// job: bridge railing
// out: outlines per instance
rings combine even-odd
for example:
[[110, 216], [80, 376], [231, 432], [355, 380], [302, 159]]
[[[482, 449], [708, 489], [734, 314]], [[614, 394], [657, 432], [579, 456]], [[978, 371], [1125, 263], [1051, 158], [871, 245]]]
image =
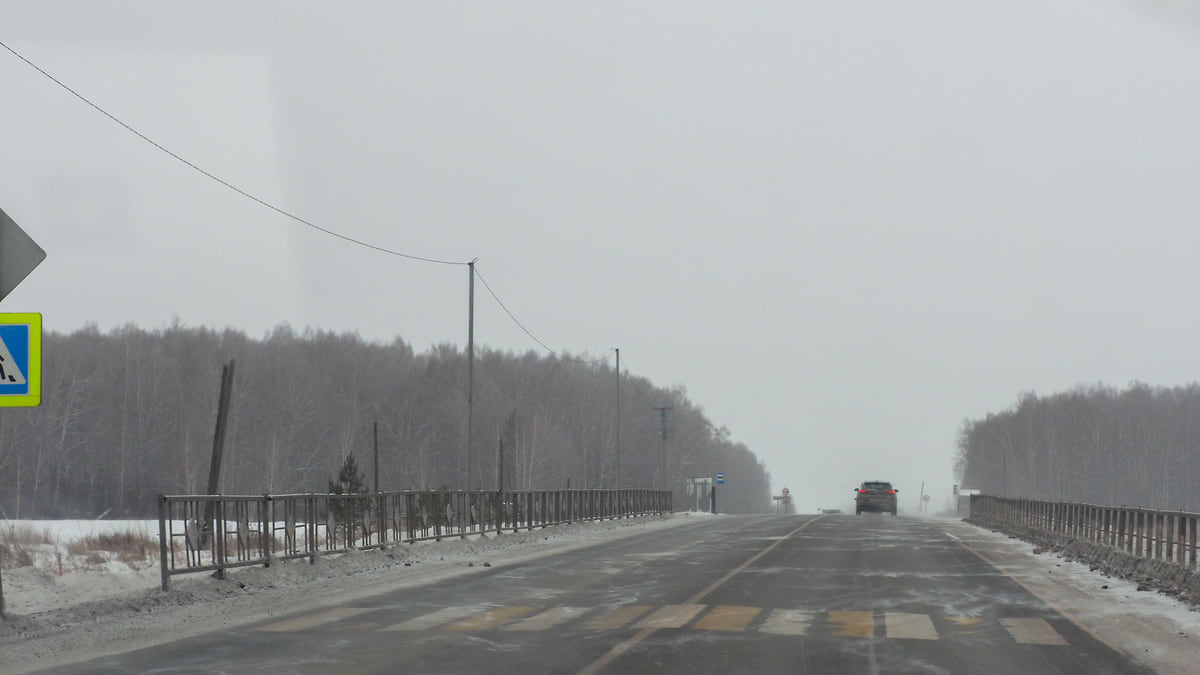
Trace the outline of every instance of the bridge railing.
[[971, 516], [1015, 526], [1022, 526], [1070, 539], [1095, 542], [1140, 558], [1173, 562], [1193, 570], [1200, 568], [1200, 514], [1129, 507], [1116, 507], [1082, 503], [999, 497], [986, 495], [972, 495], [971, 500]]
[[613, 519], [671, 512], [672, 492], [644, 489], [577, 489], [515, 492], [481, 491], [411, 491], [346, 495], [325, 494], [245, 495], [161, 495], [159, 499], [159, 531], [162, 586], [165, 591], [172, 576], [213, 570], [221, 577], [227, 569], [255, 565], [269, 566], [273, 560], [308, 558], [313, 561], [322, 554], [383, 547], [392, 544], [491, 532], [516, 531], [581, 521]]

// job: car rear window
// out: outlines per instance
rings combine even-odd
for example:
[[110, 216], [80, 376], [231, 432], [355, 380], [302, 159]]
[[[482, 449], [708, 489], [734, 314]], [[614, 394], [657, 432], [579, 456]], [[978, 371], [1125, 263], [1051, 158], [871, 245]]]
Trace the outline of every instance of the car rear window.
[[867, 482], [863, 484], [863, 489], [879, 491], [884, 491], [891, 490], [892, 488], [891, 484], [886, 482]]

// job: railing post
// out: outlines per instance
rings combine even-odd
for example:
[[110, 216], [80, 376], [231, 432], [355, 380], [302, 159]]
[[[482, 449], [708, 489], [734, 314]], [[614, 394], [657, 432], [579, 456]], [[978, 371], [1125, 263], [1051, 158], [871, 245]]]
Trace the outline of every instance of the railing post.
[[260, 546], [261, 554], [264, 559], [264, 567], [271, 567], [272, 559], [274, 552], [274, 529], [273, 504], [270, 494], [264, 494], [261, 506], [260, 519]]
[[163, 591], [167, 591], [169, 586], [168, 551], [168, 528], [167, 519], [169, 512], [166, 495], [160, 494], [158, 507], [159, 523], [160, 562], [161, 578], [161, 586]]
[[223, 580], [225, 579], [225, 565], [226, 561], [225, 550], [225, 508], [224, 500], [218, 495], [216, 497], [217, 501], [213, 510], [215, 515], [212, 527], [214, 539], [214, 554], [218, 560], [217, 565], [216, 578]]

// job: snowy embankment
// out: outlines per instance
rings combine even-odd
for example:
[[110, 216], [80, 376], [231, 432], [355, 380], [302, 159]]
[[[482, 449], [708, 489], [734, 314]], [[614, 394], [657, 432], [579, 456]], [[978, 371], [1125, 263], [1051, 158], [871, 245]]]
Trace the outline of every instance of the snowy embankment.
[[[0, 531], [24, 533], [21, 550], [31, 564], [4, 570], [1, 576], [7, 619], [0, 622], [0, 668], [5, 673], [23, 672], [145, 646], [303, 610], [332, 600], [349, 601], [383, 592], [422, 585], [468, 572], [474, 567], [507, 564], [688, 523], [708, 514], [679, 514], [570, 524], [526, 531], [394, 545], [385, 549], [324, 556], [311, 565], [307, 560], [279, 561], [270, 568], [250, 567], [231, 570], [224, 581], [206, 573], [173, 577], [169, 592], [162, 591], [157, 542], [158, 521], [0, 521]], [[88, 550], [79, 543], [108, 535], [150, 543], [120, 552]]]

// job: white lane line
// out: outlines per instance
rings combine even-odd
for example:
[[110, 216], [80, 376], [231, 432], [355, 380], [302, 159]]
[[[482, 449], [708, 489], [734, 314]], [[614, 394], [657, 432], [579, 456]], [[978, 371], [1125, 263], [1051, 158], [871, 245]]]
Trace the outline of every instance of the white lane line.
[[1066, 641], [1045, 619], [1035, 618], [1018, 619], [1014, 618], [1003, 618], [999, 621], [1017, 643], [1047, 645], [1068, 645]]
[[813, 612], [801, 610], [777, 609], [772, 611], [759, 629], [760, 632], [782, 635], [801, 636], [805, 635], [811, 625], [813, 618]]
[[886, 637], [896, 639], [910, 639], [933, 640], [940, 639], [931, 618], [924, 614], [890, 613], [884, 613]]

